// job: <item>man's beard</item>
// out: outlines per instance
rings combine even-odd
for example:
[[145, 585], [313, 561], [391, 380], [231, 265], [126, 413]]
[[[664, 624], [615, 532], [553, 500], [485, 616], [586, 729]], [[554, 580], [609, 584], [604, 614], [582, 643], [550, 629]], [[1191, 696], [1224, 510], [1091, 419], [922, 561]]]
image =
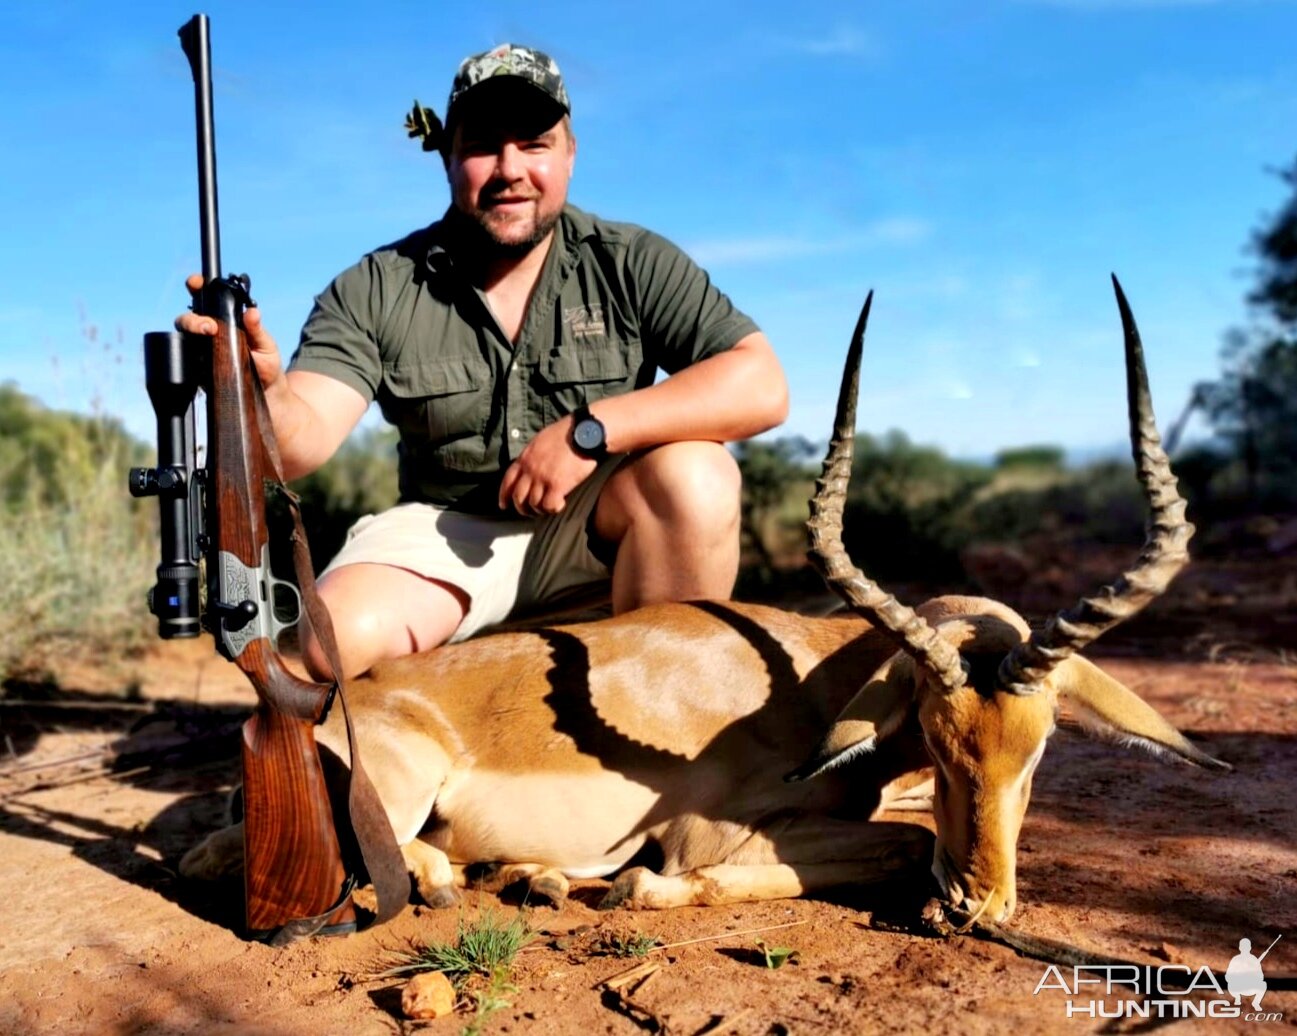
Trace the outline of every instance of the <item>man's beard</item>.
[[521, 259], [527, 255], [548, 237], [560, 218], [561, 212], [543, 214], [538, 212], [532, 223], [530, 231], [522, 238], [503, 239], [492, 218], [492, 210], [479, 210], [473, 214], [465, 214], [462, 221], [470, 247], [485, 261], [498, 260]]

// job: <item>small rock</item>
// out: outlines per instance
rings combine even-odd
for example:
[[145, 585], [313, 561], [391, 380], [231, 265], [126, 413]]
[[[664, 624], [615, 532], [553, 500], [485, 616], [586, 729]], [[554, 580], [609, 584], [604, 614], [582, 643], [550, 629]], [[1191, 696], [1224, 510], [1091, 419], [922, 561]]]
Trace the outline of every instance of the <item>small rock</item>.
[[453, 986], [443, 972], [431, 971], [417, 974], [407, 982], [402, 994], [402, 1011], [406, 1017], [413, 1019], [428, 1019], [441, 1017], [452, 1014], [457, 996]]
[[1147, 952], [1152, 956], [1158, 959], [1174, 963], [1183, 963], [1184, 955], [1179, 947], [1171, 943], [1163, 941], [1158, 946], [1147, 947]]

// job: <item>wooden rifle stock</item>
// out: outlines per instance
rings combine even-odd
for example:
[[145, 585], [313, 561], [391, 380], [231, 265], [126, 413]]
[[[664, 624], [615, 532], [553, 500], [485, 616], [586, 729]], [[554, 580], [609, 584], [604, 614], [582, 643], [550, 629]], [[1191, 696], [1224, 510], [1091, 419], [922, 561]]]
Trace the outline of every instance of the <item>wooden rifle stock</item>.
[[246, 914], [247, 931], [255, 937], [295, 937], [323, 929], [337, 931], [355, 928], [356, 917], [312, 726], [324, 716], [333, 688], [300, 679], [286, 669], [275, 647], [275, 584], [270, 575], [265, 486], [279, 484], [277, 464], [267, 453], [263, 413], [246, 342], [237, 325], [238, 288], [219, 280], [204, 289], [203, 311], [218, 320], [219, 330], [212, 340], [209, 404], [209, 613], [219, 649], [245, 672], [258, 694], [257, 708], [242, 730]]

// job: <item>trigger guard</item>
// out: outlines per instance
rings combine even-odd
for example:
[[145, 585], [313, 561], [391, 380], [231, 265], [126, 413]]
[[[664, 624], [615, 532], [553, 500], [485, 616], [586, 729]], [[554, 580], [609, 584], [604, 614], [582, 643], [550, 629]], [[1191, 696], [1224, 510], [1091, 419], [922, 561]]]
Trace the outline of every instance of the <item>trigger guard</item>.
[[[301, 619], [302, 613], [301, 594], [297, 587], [289, 581], [271, 579], [269, 584], [270, 596], [268, 615], [271, 632], [272, 640], [277, 641], [282, 632], [297, 625]], [[280, 620], [277, 594], [281, 593], [281, 588], [291, 594], [293, 605], [293, 614], [291, 619], [285, 620]]]

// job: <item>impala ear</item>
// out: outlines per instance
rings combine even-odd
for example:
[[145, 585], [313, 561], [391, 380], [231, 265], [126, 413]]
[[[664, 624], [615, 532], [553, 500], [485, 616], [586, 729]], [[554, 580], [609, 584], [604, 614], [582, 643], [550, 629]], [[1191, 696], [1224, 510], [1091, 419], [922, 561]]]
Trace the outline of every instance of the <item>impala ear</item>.
[[874, 750], [878, 741], [892, 734], [899, 728], [914, 697], [915, 683], [915, 663], [913, 658], [904, 652], [898, 652], [881, 666], [838, 716], [811, 758], [803, 765], [785, 776], [788, 782], [805, 780]]
[[1052, 675], [1052, 681], [1059, 694], [1069, 705], [1082, 726], [1124, 744], [1132, 744], [1164, 757], [1169, 753], [1192, 764], [1217, 771], [1230, 771], [1231, 766], [1199, 750], [1144, 700], [1080, 655], [1073, 655], [1058, 666]]

